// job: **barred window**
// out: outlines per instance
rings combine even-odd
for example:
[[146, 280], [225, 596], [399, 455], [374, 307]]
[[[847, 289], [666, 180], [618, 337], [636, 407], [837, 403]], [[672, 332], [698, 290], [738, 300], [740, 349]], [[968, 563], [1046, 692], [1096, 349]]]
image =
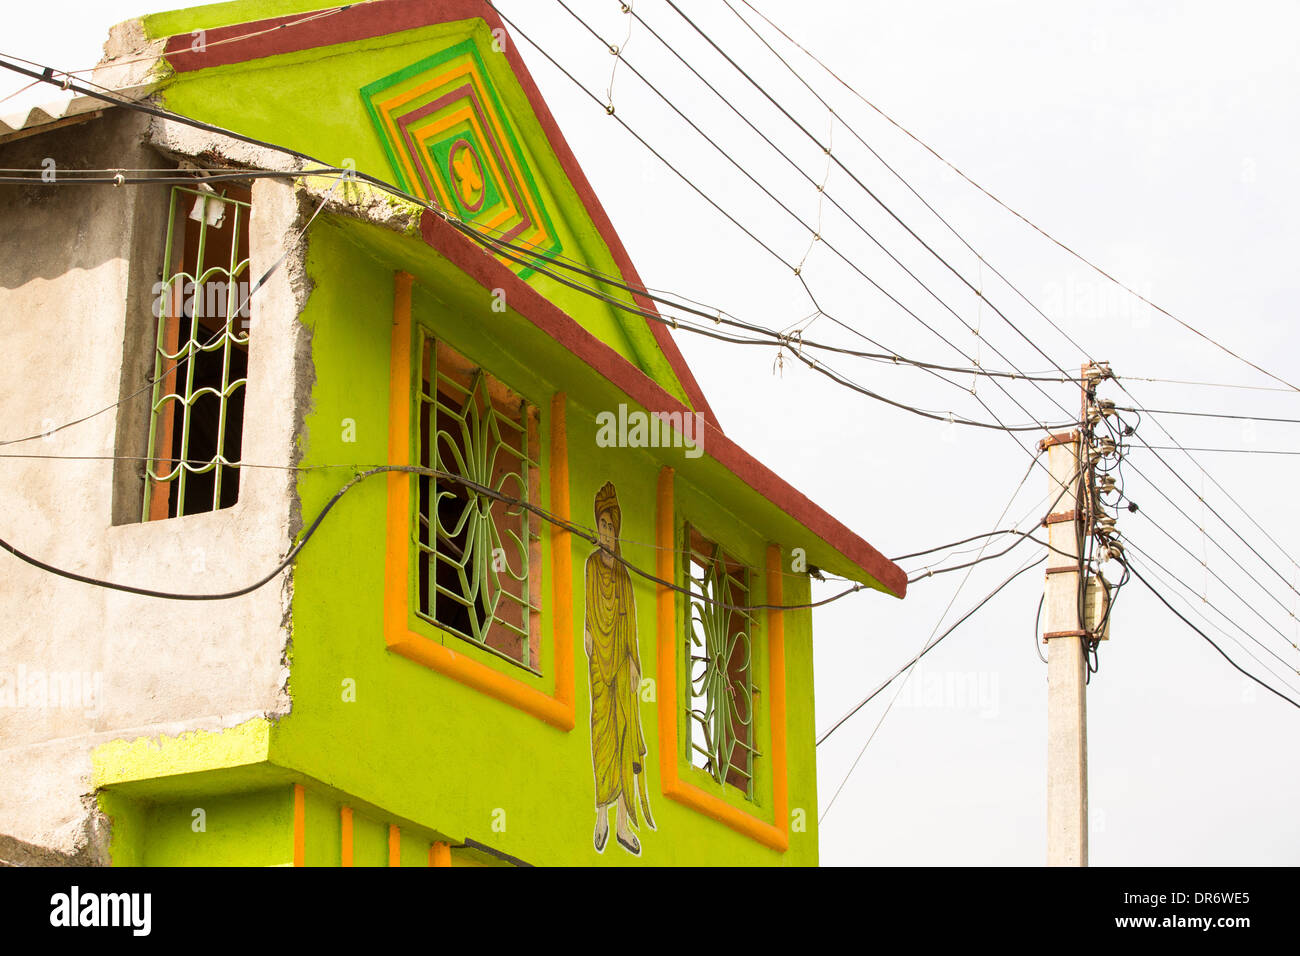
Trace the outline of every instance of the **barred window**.
[[444, 473], [436, 477], [420, 476], [416, 542], [418, 553], [418, 615], [436, 626], [534, 672], [540, 672], [540, 519], [525, 506], [540, 501], [540, 475], [537, 458], [539, 417], [536, 408], [472, 362], [421, 330], [418, 354], [422, 363], [418, 440], [420, 465]]
[[710, 774], [716, 782], [737, 788], [749, 798], [753, 797], [753, 762], [756, 755], [753, 731], [751, 635], [756, 621], [752, 612], [742, 609], [751, 603], [749, 570], [688, 524], [684, 532], [687, 546], [683, 555], [689, 591], [685, 641], [687, 672], [686, 703], [691, 763]]
[[142, 520], [156, 520], [229, 507], [237, 502], [248, 361], [248, 295], [250, 188], [226, 184], [219, 187], [174, 187], [171, 192], [163, 267], [153, 306], [158, 317], [152, 401]]

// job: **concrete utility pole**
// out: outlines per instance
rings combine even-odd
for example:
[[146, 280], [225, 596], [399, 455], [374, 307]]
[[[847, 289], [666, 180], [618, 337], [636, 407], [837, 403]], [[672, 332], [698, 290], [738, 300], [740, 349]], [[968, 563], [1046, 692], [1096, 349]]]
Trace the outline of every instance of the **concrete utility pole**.
[[1048, 646], [1048, 731], [1047, 786], [1048, 866], [1086, 866], [1088, 862], [1088, 815], [1086, 694], [1089, 643], [1102, 635], [1091, 632], [1084, 603], [1088, 588], [1083, 548], [1091, 536], [1099, 508], [1096, 484], [1093, 426], [1096, 420], [1095, 386], [1110, 373], [1108, 367], [1088, 364], [1082, 368], [1080, 429], [1044, 439], [1039, 446], [1048, 452], [1049, 485], [1053, 503], [1043, 521], [1048, 531], [1049, 552], [1044, 595], [1045, 614], [1043, 640]]
[[1080, 559], [1080, 525], [1078, 504], [1080, 435], [1076, 432], [1046, 438], [1051, 495], [1060, 499], [1045, 519], [1050, 547], [1045, 585], [1044, 641], [1047, 645], [1049, 698], [1048, 703], [1047, 808], [1048, 844], [1048, 866], [1087, 866], [1087, 843], [1086, 657], [1082, 640], [1085, 634], [1079, 625]]

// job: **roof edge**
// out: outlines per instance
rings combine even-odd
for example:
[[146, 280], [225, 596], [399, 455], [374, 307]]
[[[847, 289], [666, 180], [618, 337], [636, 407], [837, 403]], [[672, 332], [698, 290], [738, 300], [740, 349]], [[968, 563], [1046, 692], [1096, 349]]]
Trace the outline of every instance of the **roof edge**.
[[[374, 0], [368, 3], [287, 14], [261, 20], [236, 23], [205, 29], [201, 50], [190, 32], [167, 37], [162, 54], [177, 74], [326, 46], [389, 35], [441, 22], [481, 19], [492, 29], [508, 32], [493, 8], [483, 0]], [[517, 43], [503, 43], [503, 52], [560, 166], [628, 285], [646, 288], [612, 223], [517, 50]], [[664, 321], [643, 318], [694, 411], [701, 412], [720, 432], [720, 424], [694, 375]], [[633, 293], [634, 303], [644, 312], [660, 316], [657, 306], [649, 297]]]

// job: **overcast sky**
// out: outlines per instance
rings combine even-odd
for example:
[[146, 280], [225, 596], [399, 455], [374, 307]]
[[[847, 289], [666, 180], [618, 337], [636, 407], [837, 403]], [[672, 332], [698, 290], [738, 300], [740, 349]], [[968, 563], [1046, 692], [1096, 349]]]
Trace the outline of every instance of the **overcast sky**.
[[[753, 2], [864, 95], [1003, 201], [1176, 316], [1284, 379], [1300, 382], [1298, 117], [1300, 6], [1282, 3], [1095, 3], [1069, 10], [1033, 2]], [[832, 170], [825, 189], [980, 335], [975, 335], [823, 200], [822, 236], [935, 329], [932, 334], [819, 243], [801, 273], [824, 311], [900, 353], [951, 365], [1076, 370], [1085, 357], [993, 275], [856, 140], [846, 123], [943, 215], [978, 252], [1090, 353], [1124, 376], [1280, 386], [1126, 295], [996, 206], [784, 43], [773, 43], [839, 112], [836, 123], [718, 0], [676, 0], [703, 29], [818, 138], [830, 134], [834, 155], [987, 297], [983, 306], [842, 171]], [[1045, 858], [1046, 672], [1032, 638], [1043, 575], [1037, 568], [1024, 574], [927, 657], [896, 696], [892, 686], [819, 748], [821, 852], [824, 864], [1040, 864]], [[1088, 694], [1092, 864], [1300, 864], [1298, 711], [1249, 682], [1134, 581], [1123, 591]], [[982, 532], [1042, 514], [1047, 480], [1013, 436], [926, 420], [850, 392], [764, 349], [730, 346], [679, 333], [678, 340], [728, 434], [889, 556]], [[1120, 516], [1124, 538], [1189, 584], [1194, 608], [1170, 598], [1240, 663], [1281, 687], [1246, 651], [1297, 686], [1297, 456], [1197, 453], [1208, 478], [1179, 451], [1158, 452], [1277, 570], [1249, 551], [1150, 451], [1134, 448], [1126, 465], [1127, 491], [1142, 511]], [[703, 201], [524, 41], [516, 42], [646, 281], [768, 327], [789, 327], [815, 311], [797, 278]], [[815, 612], [817, 723], [822, 731], [921, 649], [952, 602], [949, 624], [1040, 549], [1031, 543], [976, 569], [916, 583], [903, 602], [870, 591]], [[631, 26], [616, 0], [570, 0], [572, 7], [735, 159], [808, 222], [819, 217], [818, 191], [750, 131], [639, 24]], [[616, 113], [787, 261], [801, 261], [810, 237], [623, 67], [613, 79]], [[136, 0], [54, 1], [8, 8], [2, 50], [66, 69], [92, 65], [110, 24], [147, 11]], [[827, 160], [662, 0], [637, 0], [634, 9], [818, 183]], [[501, 0], [500, 8], [603, 99], [614, 58], [552, 0]], [[1298, 425], [1144, 414], [1138, 433], [1150, 444], [1195, 446], [1300, 450]], [[1300, 396], [1286, 392], [1128, 382], [1143, 407], [1300, 418]], [[991, 420], [971, 394], [920, 371], [840, 358], [831, 364], [871, 390], [918, 407]], [[1008, 383], [1015, 402], [984, 378], [974, 388], [1005, 423], [1059, 422], [1079, 404], [1073, 385]], [[870, 347], [822, 316], [807, 335], [855, 347]], [[0, 102], [0, 114], [52, 97], [44, 92]], [[861, 759], [828, 813], [826, 807], [859, 754]], [[1253, 583], [1213, 542], [1217, 541], [1265, 587]], [[26, 82], [0, 79], [0, 98]], [[1130, 404], [1112, 383], [1100, 394]]]

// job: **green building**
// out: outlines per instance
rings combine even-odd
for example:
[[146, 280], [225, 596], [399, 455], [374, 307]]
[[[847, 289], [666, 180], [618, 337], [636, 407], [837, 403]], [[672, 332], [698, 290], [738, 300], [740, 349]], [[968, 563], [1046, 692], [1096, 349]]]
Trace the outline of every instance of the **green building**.
[[[0, 191], [5, 221], [50, 253], [0, 264], [5, 317], [49, 308], [74, 344], [6, 327], [35, 393], [14, 405], [14, 427], [44, 410], [117, 406], [62, 439], [116, 458], [82, 464], [88, 499], [54, 515], [47, 498], [55, 484], [39, 462], [3, 472], [5, 498], [48, 519], [31, 552], [95, 579], [184, 594], [237, 592], [293, 558], [261, 588], [219, 601], [177, 601], [98, 588], [5, 560], [13, 584], [4, 612], [65, 635], [40, 645], [13, 638], [5, 656], [51, 674], [83, 669], [103, 678], [97, 715], [34, 707], [2, 718], [21, 775], [45, 781], [47, 804], [11, 817], [9, 837], [28, 851], [119, 865], [816, 865], [818, 854], [810, 572], [824, 571], [901, 598], [907, 581], [895, 565], [726, 437], [494, 10], [480, 0], [387, 0], [319, 10], [300, 0], [241, 0], [136, 20], [116, 28], [94, 80], [162, 113], [80, 97], [64, 113], [0, 129], [0, 166], [166, 171], [166, 182]], [[34, 373], [54, 351], [86, 368], [80, 392], [59, 391]], [[22, 392], [23, 369], [11, 358], [6, 388]], [[60, 551], [73, 524], [83, 551]], [[20, 806], [13, 783], [0, 808]]]

